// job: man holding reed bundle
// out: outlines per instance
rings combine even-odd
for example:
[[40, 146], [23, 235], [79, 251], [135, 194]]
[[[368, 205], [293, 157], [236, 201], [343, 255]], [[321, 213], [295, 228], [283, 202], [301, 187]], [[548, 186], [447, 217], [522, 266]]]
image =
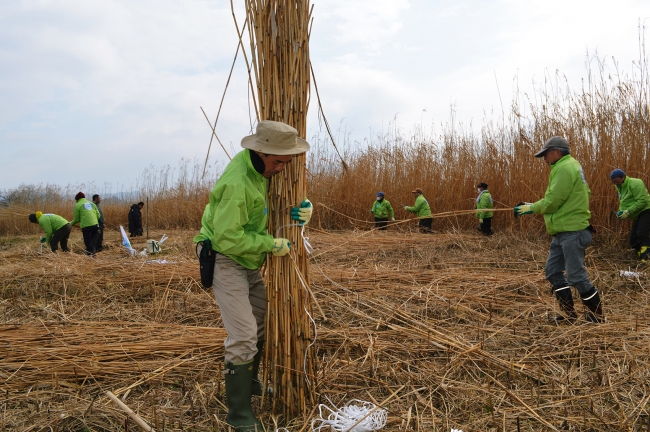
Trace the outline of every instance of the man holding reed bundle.
[[646, 262], [650, 254], [650, 195], [646, 187], [641, 179], [626, 176], [625, 172], [620, 169], [614, 169], [610, 175], [610, 179], [615, 186], [620, 201], [619, 210], [616, 214], [619, 219], [624, 220], [629, 219], [633, 221], [629, 239], [630, 247], [634, 248], [639, 258], [642, 262]]
[[[262, 425], [252, 412], [251, 395], [262, 395], [262, 386], [258, 378], [258, 372], [263, 350], [265, 335], [266, 289], [259, 270], [266, 259], [268, 253], [281, 257], [289, 253], [291, 245], [286, 238], [275, 238], [266, 232], [268, 214], [267, 189], [269, 178], [281, 171], [294, 155], [306, 152], [310, 147], [306, 141], [299, 137], [296, 129], [284, 123], [272, 121], [262, 121], [257, 126], [256, 133], [243, 139], [240, 145], [245, 149], [236, 155], [228, 165], [212, 190], [202, 218], [202, 228], [193, 241], [197, 243], [197, 254], [201, 261], [206, 253], [214, 255], [214, 272], [212, 278], [212, 286], [228, 335], [225, 341], [225, 377], [228, 411], [226, 422], [238, 431], [262, 431]], [[300, 206], [291, 210], [292, 219], [301, 224], [307, 223], [311, 217], [312, 205], [306, 198]]]
[[520, 203], [514, 209], [515, 217], [530, 214], [543, 214], [548, 233], [553, 236], [545, 267], [546, 279], [551, 283], [552, 289], [560, 305], [563, 314], [549, 317], [551, 321], [558, 323], [566, 321], [574, 322], [577, 318], [570, 286], [577, 288], [583, 304], [587, 307], [586, 320], [593, 323], [604, 322], [601, 300], [598, 291], [591, 283], [584, 265], [585, 249], [591, 244], [593, 229], [590, 223], [589, 199], [591, 192], [585, 178], [583, 168], [570, 154], [569, 142], [564, 137], [554, 136], [547, 141], [541, 150], [534, 154], [535, 158], [543, 157], [545, 162], [550, 165], [549, 183], [544, 198], [534, 203]]

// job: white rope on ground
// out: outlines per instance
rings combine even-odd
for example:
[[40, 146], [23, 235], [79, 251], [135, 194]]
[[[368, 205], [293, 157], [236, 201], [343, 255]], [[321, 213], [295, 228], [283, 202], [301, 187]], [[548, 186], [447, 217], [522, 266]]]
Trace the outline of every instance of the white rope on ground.
[[[312, 420], [311, 429], [312, 432], [330, 431], [343, 432], [369, 432], [382, 429], [387, 424], [388, 412], [385, 408], [378, 408], [375, 404], [357, 399], [353, 399], [341, 408], [333, 409], [324, 404], [319, 404], [319, 418]], [[319, 426], [314, 424], [320, 422]], [[324, 413], [328, 415], [326, 419]]]

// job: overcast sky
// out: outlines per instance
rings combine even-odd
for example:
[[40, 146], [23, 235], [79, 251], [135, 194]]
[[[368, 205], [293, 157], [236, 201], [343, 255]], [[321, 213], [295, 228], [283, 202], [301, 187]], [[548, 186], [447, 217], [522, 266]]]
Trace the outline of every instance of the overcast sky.
[[[3, 0], [0, 4], [0, 189], [14, 188], [22, 183], [35, 183], [112, 185], [112, 191], [133, 183], [148, 166], [177, 165], [182, 158], [204, 160], [211, 132], [199, 106], [214, 120], [237, 45], [230, 3], [223, 0]], [[314, 22], [310, 50], [324, 109], [330, 124], [360, 143], [370, 134], [386, 130], [392, 120], [406, 133], [421, 124], [426, 130], [449, 120], [452, 107], [459, 122], [480, 124], [484, 116], [500, 115], [499, 88], [506, 110], [516, 81], [524, 92], [559, 70], [576, 90], [582, 84], [587, 52], [618, 61], [620, 69], [631, 74], [639, 57], [639, 21], [650, 17], [650, 1], [627, 0], [609, 1], [368, 0], [314, 0]], [[245, 68], [240, 55], [217, 128], [221, 140], [237, 149], [241, 138], [250, 132]], [[318, 132], [315, 103], [311, 104], [308, 138]], [[227, 159], [222, 150], [213, 146], [210, 161], [224, 163]], [[239, 1], [235, 0], [241, 26], [243, 16]]]

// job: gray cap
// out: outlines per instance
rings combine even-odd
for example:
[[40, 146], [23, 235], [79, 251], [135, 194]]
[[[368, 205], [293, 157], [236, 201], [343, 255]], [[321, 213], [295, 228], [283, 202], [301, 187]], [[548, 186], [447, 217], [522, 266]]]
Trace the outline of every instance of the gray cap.
[[547, 140], [542, 149], [536, 153], [535, 153], [534, 157], [540, 157], [544, 156], [547, 151], [551, 149], [558, 148], [564, 148], [569, 149], [570, 147], [568, 140], [566, 138], [558, 136], [554, 136]]

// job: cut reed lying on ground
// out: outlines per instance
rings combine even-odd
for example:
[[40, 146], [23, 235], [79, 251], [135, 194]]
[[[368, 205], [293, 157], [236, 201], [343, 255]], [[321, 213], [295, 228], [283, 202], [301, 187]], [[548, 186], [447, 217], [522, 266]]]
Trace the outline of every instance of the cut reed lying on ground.
[[[620, 278], [619, 272], [635, 264], [625, 258], [623, 242], [602, 245], [599, 239], [587, 253], [586, 264], [605, 301], [606, 325], [593, 326], [580, 319], [576, 326], [549, 326], [545, 315], [557, 308], [542, 273], [549, 239], [506, 232], [491, 238], [455, 232], [427, 235], [366, 231], [335, 234], [310, 233], [315, 250], [311, 270], [312, 289], [327, 321], [317, 313], [318, 398], [322, 403], [341, 405], [354, 398], [379, 402], [396, 393], [389, 405], [389, 422], [385, 430], [448, 431], [452, 428], [468, 430], [518, 430], [594, 430], [642, 430], [650, 419], [647, 386], [650, 370], [649, 335], [650, 299], [645, 272], [639, 279]], [[0, 352], [2, 421], [5, 428], [36, 430], [45, 428], [119, 430], [125, 427], [125, 415], [102, 394], [111, 389], [156, 430], [201, 430], [224, 427], [218, 422], [226, 413], [221, 373], [224, 332], [212, 294], [199, 287], [190, 231], [172, 231], [163, 257], [169, 264], [146, 263], [146, 259], [125, 256], [116, 232], [108, 231], [107, 249], [94, 260], [80, 255], [41, 255], [24, 243], [0, 250], [2, 345]], [[309, 430], [310, 415], [288, 420], [289, 431]], [[262, 409], [260, 417], [267, 426], [275, 425], [270, 411]]]

